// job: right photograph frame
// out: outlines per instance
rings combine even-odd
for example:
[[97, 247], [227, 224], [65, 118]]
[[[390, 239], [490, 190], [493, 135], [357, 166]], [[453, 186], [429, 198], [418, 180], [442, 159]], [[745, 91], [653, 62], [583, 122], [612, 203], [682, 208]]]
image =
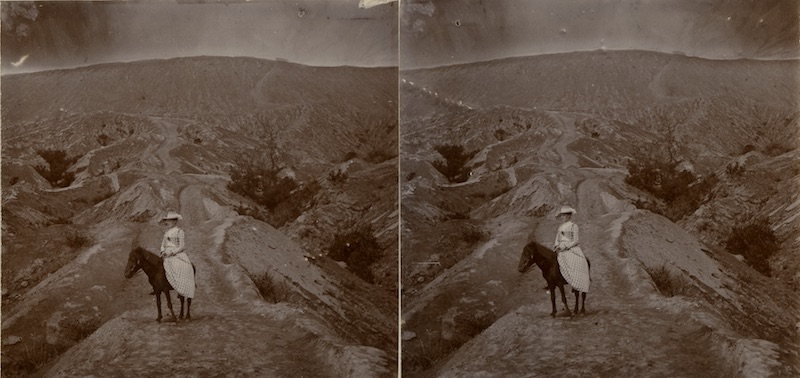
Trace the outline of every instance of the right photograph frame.
[[405, 377], [524, 376], [790, 376], [800, 375], [798, 291], [800, 287], [800, 221], [798, 131], [800, 112], [800, 2], [794, 1], [659, 2], [655, 1], [414, 1], [399, 2], [399, 83], [401, 375]]

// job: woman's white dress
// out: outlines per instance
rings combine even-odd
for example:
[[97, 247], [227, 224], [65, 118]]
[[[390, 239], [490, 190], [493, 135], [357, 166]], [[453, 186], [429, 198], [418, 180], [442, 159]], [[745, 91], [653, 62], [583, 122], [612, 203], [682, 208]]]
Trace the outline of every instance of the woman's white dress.
[[558, 230], [554, 245], [554, 249], [558, 252], [557, 256], [561, 273], [569, 285], [574, 289], [581, 292], [588, 292], [590, 284], [590, 277], [588, 263], [583, 252], [579, 246], [579, 232], [577, 224], [571, 221], [567, 221], [560, 226]]
[[164, 267], [167, 279], [177, 293], [187, 298], [193, 298], [195, 291], [195, 280], [193, 268], [188, 256], [185, 252], [185, 235], [183, 230], [177, 227], [174, 227], [165, 232], [162, 242], [161, 249], [161, 254], [164, 258]]

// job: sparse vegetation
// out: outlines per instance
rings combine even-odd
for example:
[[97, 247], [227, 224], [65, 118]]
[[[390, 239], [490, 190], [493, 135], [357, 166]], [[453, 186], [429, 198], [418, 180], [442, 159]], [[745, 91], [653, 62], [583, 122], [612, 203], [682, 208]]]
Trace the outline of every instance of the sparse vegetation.
[[690, 286], [681, 276], [674, 274], [665, 266], [661, 266], [654, 269], [647, 269], [648, 274], [650, 275], [657, 289], [665, 296], [670, 297], [685, 295], [688, 293]]
[[275, 227], [279, 227], [288, 221], [297, 217], [307, 208], [313, 204], [313, 198], [320, 188], [319, 182], [312, 181], [304, 185], [300, 184], [288, 175], [281, 175], [281, 170], [270, 162], [265, 162], [260, 159], [241, 159], [231, 168], [230, 173], [231, 180], [227, 186], [229, 190], [251, 199], [257, 204], [264, 207], [268, 212], [268, 216], [257, 219], [265, 220]]
[[657, 145], [652, 145], [650, 148], [639, 150], [628, 163], [628, 174], [625, 181], [630, 185], [648, 192], [662, 202], [643, 200], [637, 201], [637, 206], [665, 216], [671, 220], [676, 221], [693, 212], [706, 200], [719, 180], [713, 173], [705, 177], [698, 176], [687, 170], [678, 170], [679, 162], [675, 157], [675, 153], [669, 152]]
[[355, 158], [359, 156], [358, 155], [357, 153], [353, 151], [348, 151], [350, 152], [346, 153], [343, 159], [343, 162], [345, 162]]
[[275, 303], [285, 302], [289, 300], [291, 296], [291, 291], [289, 287], [285, 282], [281, 281], [279, 282], [267, 272], [261, 274], [251, 278], [256, 286], [263, 299]]
[[347, 172], [339, 169], [336, 170], [332, 171], [330, 171], [328, 176], [329, 180], [333, 183], [342, 183], [346, 181], [348, 177], [348, 176]]
[[781, 143], [777, 143], [772, 143], [764, 147], [763, 152], [765, 154], [772, 157], [781, 155], [794, 149], [795, 148]]
[[70, 186], [75, 178], [74, 172], [68, 172], [69, 167], [77, 161], [79, 157], [67, 157], [65, 150], [53, 150], [45, 149], [36, 151], [47, 163], [47, 166], [42, 165], [38, 165], [33, 168], [54, 187], [61, 188]]
[[368, 153], [365, 158], [366, 161], [374, 164], [378, 164], [391, 159], [395, 157], [396, 153], [386, 151], [386, 150], [375, 148]]
[[756, 150], [756, 147], [752, 144], [748, 144], [743, 147], [741, 152], [740, 155], [743, 155]]
[[45, 366], [73, 345], [81, 341], [96, 331], [103, 324], [98, 318], [88, 318], [74, 319], [70, 318], [63, 321], [59, 325], [62, 331], [63, 338], [55, 344], [51, 344], [44, 340], [39, 340], [28, 342], [12, 354], [4, 351], [4, 357], [2, 365], [3, 377], [28, 376]]
[[462, 231], [462, 240], [469, 245], [473, 245], [479, 242], [487, 237], [487, 233], [481, 230], [473, 228], [468, 228]]
[[457, 315], [454, 320], [455, 324], [453, 335], [449, 340], [443, 338], [438, 334], [433, 333], [421, 336], [418, 340], [412, 341], [416, 344], [413, 347], [403, 348], [402, 362], [404, 371], [413, 372], [422, 371], [434, 366], [437, 362], [442, 360], [473, 338], [481, 333], [487, 328], [493, 324], [496, 319], [491, 314], [485, 313], [468, 312]]
[[733, 228], [726, 242], [726, 249], [729, 253], [743, 255], [746, 263], [761, 273], [768, 276], [771, 274], [769, 259], [778, 249], [778, 244], [777, 239], [767, 219], [763, 218], [758, 218], [748, 223], [738, 225]]
[[348, 232], [336, 234], [328, 247], [328, 256], [334, 260], [346, 262], [349, 270], [364, 280], [370, 283], [374, 283], [374, 277], [370, 266], [381, 257], [381, 248], [373, 233], [371, 226], [363, 226]]
[[730, 176], [734, 177], [739, 177], [743, 175], [746, 170], [744, 164], [741, 164], [737, 162], [733, 162], [726, 167], [726, 173]]
[[92, 244], [92, 239], [79, 232], [72, 232], [66, 236], [66, 243], [71, 249], [75, 250], [84, 248]]
[[451, 182], [465, 182], [469, 177], [469, 170], [465, 168], [465, 164], [476, 155], [478, 151], [466, 152], [463, 146], [459, 145], [445, 144], [447, 145], [437, 145], [435, 149], [445, 160], [445, 162], [435, 161], [431, 164]]

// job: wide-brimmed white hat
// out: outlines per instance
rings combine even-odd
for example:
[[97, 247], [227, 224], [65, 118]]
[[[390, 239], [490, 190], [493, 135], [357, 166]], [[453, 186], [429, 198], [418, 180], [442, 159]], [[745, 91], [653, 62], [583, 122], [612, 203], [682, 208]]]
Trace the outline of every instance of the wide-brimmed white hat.
[[558, 214], [575, 214], [577, 211], [573, 208], [569, 206], [562, 206]]
[[172, 211], [169, 211], [166, 216], [164, 216], [161, 220], [161, 221], [170, 220], [181, 220], [182, 218], [182, 216], [176, 212]]

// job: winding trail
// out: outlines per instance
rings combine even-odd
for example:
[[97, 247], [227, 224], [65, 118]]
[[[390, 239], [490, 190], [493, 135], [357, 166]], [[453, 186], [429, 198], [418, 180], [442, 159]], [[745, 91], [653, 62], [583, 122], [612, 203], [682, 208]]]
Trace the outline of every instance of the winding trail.
[[[181, 144], [176, 125], [168, 119], [153, 118], [163, 129], [165, 138], [153, 153], [163, 163], [157, 175], [166, 188], [177, 188], [178, 210], [184, 217], [180, 225], [186, 231], [188, 255], [197, 268], [197, 290], [192, 306], [192, 320], [173, 323], [156, 323], [155, 297], [146, 294], [151, 290], [143, 272], [125, 282], [124, 297], [136, 298], [136, 308], [125, 312], [109, 321], [85, 340], [68, 351], [47, 371], [46, 376], [150, 376], [161, 374], [194, 377], [223, 375], [228, 376], [290, 376], [325, 377], [330, 367], [328, 360], [316, 353], [309, 353], [310, 344], [319, 338], [303, 327], [298, 327], [296, 309], [283, 305], [271, 305], [264, 301], [241, 266], [225, 252], [226, 232], [240, 217], [235, 212], [215, 203], [206, 188], [218, 178], [206, 178], [180, 173], [181, 163], [169, 152]], [[180, 304], [173, 292], [173, 306], [177, 315]], [[146, 246], [153, 251], [157, 245], [154, 237]], [[162, 301], [162, 309], [168, 314], [166, 301]], [[122, 269], [114, 272], [122, 280]]]
[[[620, 238], [626, 223], [636, 211], [635, 207], [614, 196], [604, 183], [623, 178], [618, 170], [578, 168], [578, 157], [567, 147], [581, 136], [575, 126], [576, 115], [557, 112], [547, 112], [560, 124], [560, 135], [545, 147], [558, 155], [558, 159], [542, 159], [553, 164], [542, 168], [548, 171], [568, 171], [574, 184], [583, 249], [592, 264], [592, 285], [586, 301], [586, 316], [566, 317], [558, 297], [559, 317], [550, 318], [550, 297], [543, 289], [545, 282], [537, 267], [522, 275], [516, 269], [519, 255], [527, 241], [536, 240], [544, 245], [551, 245], [558, 225], [554, 220], [512, 215], [504, 215], [487, 221], [485, 228], [493, 236], [472, 254], [441, 274], [423, 289], [404, 309], [405, 328], [422, 336], [403, 345], [411, 350], [426, 350], [432, 338], [457, 339], [463, 319], [487, 317], [496, 319], [491, 326], [459, 349], [442, 363], [416, 376], [428, 377], [585, 376], [695, 376], [701, 371], [724, 376], [732, 373], [714, 350], [707, 326], [691, 319], [695, 304], [679, 297], [665, 298], [659, 294], [638, 262], [621, 249]], [[569, 305], [574, 305], [574, 297], [567, 291]]]

